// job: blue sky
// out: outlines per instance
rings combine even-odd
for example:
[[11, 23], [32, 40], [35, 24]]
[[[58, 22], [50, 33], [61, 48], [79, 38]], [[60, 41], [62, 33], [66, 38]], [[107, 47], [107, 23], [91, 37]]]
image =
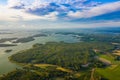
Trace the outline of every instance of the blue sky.
[[119, 27], [120, 25], [120, 0], [0, 0], [0, 28], [26, 28], [30, 29], [39, 28], [39, 29], [46, 28], [74, 28], [83, 27], [81, 28], [88, 27], [114, 27], [112, 26]]
[[7, 4], [7, 0], [0, 0], [0, 4]]
[[119, 1], [117, 0], [96, 0], [94, 1], [104, 2], [102, 3], [114, 2]]
[[[119, 0], [95, 0], [93, 1], [100, 2], [106, 3], [109, 2], [114, 2]], [[6, 4], [7, 2], [7, 0], [0, 0], [0, 4]]]

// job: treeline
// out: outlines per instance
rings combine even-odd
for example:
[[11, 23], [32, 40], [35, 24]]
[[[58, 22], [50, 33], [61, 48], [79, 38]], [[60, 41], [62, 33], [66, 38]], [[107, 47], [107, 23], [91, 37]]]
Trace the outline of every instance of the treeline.
[[30, 66], [25, 67], [22, 69], [17, 69], [9, 73], [4, 75], [1, 77], [0, 76], [0, 80], [90, 80], [91, 78], [91, 76], [92, 75], [94, 80], [108, 80], [106, 79], [102, 76], [100, 75], [96, 72], [94, 72], [94, 74], [90, 74], [93, 72], [91, 71], [87, 71], [83, 73], [79, 73], [72, 71], [73, 72], [68, 72], [57, 69], [55, 66], [50, 66], [42, 68], [40, 67], [36, 67], [32, 65], [28, 65]]
[[91, 32], [93, 33], [89, 32], [87, 33], [81, 32], [83, 33], [73, 32], [57, 32], [56, 34], [68, 35], [72, 35], [77, 38], [79, 38], [74, 35], [82, 36], [80, 37], [79, 37], [81, 41], [88, 42], [105, 42], [109, 43], [113, 42], [116, 43], [120, 43], [120, 33], [114, 33], [110, 34], [112, 33], [106, 33], [108, 32], [104, 33], [98, 32], [95, 33]]
[[98, 44], [98, 42], [84, 43], [85, 42], [77, 43], [66, 43], [62, 42], [58, 43], [54, 42], [49, 42], [45, 44], [37, 44], [33, 45], [33, 48], [23, 51], [19, 52], [18, 53], [11, 56], [10, 59], [13, 61], [15, 61], [19, 63], [33, 63], [31, 64], [41, 63], [52, 64], [57, 65], [68, 68], [75, 70], [77, 70], [77, 71], [81, 69], [81, 65], [84, 65], [93, 63], [97, 60], [95, 60], [95, 56], [97, 56], [94, 50], [98, 50], [99, 52], [104, 53], [112, 51], [114, 48], [114, 46], [112, 44], [99, 42]]
[[101, 42], [114, 43], [120, 43], [120, 34], [86, 34], [81, 38], [81, 40], [86, 42], [95, 41], [93, 42], [97, 41], [95, 42]]

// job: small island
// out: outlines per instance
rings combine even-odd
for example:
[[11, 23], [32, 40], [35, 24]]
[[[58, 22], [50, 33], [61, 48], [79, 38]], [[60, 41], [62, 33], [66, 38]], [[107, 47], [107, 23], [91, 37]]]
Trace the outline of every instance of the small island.
[[44, 34], [37, 34], [35, 35], [26, 37], [17, 39], [16, 41], [13, 41], [13, 43], [25, 43], [30, 42], [36, 40], [33, 38], [38, 37], [46, 37], [48, 35]]
[[4, 51], [7, 53], [13, 52], [12, 51], [12, 49], [9, 49]]
[[18, 38], [2, 38], [1, 40], [0, 38], [0, 43], [5, 43], [3, 42], [15, 40]]
[[0, 44], [0, 47], [6, 47], [17, 46], [17, 44]]

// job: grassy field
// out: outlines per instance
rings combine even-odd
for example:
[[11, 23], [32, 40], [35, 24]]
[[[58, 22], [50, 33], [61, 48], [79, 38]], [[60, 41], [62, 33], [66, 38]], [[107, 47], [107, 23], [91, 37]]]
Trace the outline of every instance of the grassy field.
[[[112, 54], [102, 54], [98, 56], [101, 58], [107, 60], [111, 62], [111, 65], [105, 68], [97, 68], [96, 71], [100, 74], [106, 78], [110, 80], [120, 80], [120, 61], [115, 61], [114, 55], [113, 57]], [[116, 51], [118, 52], [120, 51]], [[120, 54], [120, 53], [119, 53], [119, 54]]]
[[110, 80], [120, 80], [120, 64], [118, 65], [113, 65], [109, 67], [103, 69], [101, 68], [97, 68], [96, 71], [100, 74], [104, 76], [106, 78]]
[[48, 64], [35, 64], [34, 66], [42, 68], [51, 67], [56, 67], [57, 70], [60, 70], [64, 72], [72, 72], [72, 70], [64, 68], [59, 66]]
[[99, 57], [107, 60], [113, 63], [114, 61], [114, 57], [112, 55], [108, 54], [101, 54], [103, 55], [99, 55]]

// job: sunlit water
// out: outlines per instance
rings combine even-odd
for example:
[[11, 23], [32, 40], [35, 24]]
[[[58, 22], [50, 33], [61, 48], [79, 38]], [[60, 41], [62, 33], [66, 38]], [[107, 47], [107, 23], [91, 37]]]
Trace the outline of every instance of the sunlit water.
[[[19, 51], [31, 48], [33, 44], [38, 43], [42, 43], [43, 44], [47, 42], [53, 41], [57, 42], [61, 41], [68, 42], [79, 42], [79, 39], [77, 39], [73, 37], [71, 36], [73, 35], [61, 35], [59, 34], [55, 35], [57, 34], [52, 34], [52, 35], [45, 37], [39, 37], [35, 38], [35, 40], [30, 42], [24, 43], [19, 44], [18, 46], [10, 47], [0, 47], [0, 74], [4, 74], [13, 70], [17, 68], [20, 68], [20, 66], [14, 63], [11, 63], [8, 58], [10, 56], [13, 54], [14, 54]], [[0, 38], [12, 38], [16, 37], [20, 38], [21, 37], [25, 37], [37, 34], [39, 32], [23, 32], [19, 31], [19, 32], [16, 31], [12, 34], [0, 34]], [[9, 50], [7, 49], [12, 49], [13, 51], [9, 53], [5, 53], [5, 50]]]

